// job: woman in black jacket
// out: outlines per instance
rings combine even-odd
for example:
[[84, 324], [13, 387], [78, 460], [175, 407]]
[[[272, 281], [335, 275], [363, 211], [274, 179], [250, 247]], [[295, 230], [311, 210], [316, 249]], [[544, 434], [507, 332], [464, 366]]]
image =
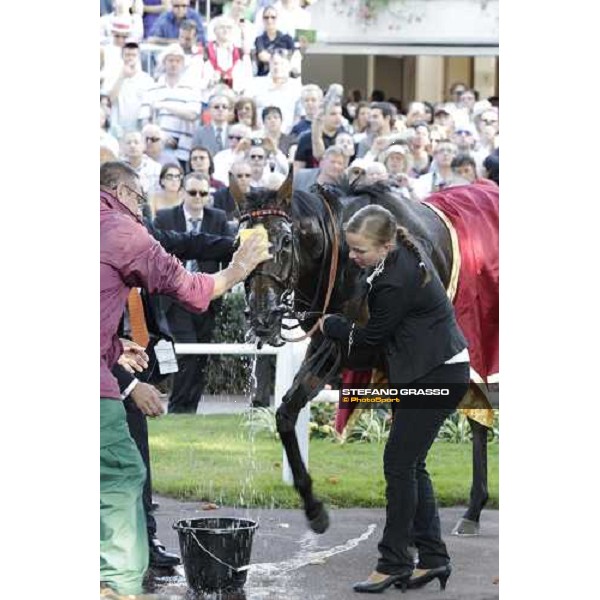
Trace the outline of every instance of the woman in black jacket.
[[[356, 592], [380, 592], [393, 584], [404, 589], [418, 588], [437, 577], [443, 589], [451, 571], [449, 555], [441, 538], [440, 523], [433, 489], [425, 464], [426, 456], [444, 420], [453, 412], [468, 389], [469, 377], [469, 359], [466, 341], [456, 322], [454, 311], [441, 282], [428, 258], [421, 253], [404, 228], [398, 227], [394, 216], [384, 208], [372, 204], [355, 213], [348, 223], [345, 232], [351, 258], [360, 268], [372, 270], [367, 282], [371, 289], [368, 294], [369, 322], [362, 328], [337, 315], [326, 315], [321, 325], [324, 336], [341, 340], [348, 345], [348, 354], [375, 355], [383, 348], [387, 378], [392, 388], [426, 388], [448, 391], [444, 396], [402, 396], [398, 404], [393, 404], [394, 417], [384, 456], [387, 507], [385, 529], [378, 547], [380, 554], [376, 569], [366, 580], [353, 585]], [[408, 548], [413, 543], [419, 551], [417, 568]]]

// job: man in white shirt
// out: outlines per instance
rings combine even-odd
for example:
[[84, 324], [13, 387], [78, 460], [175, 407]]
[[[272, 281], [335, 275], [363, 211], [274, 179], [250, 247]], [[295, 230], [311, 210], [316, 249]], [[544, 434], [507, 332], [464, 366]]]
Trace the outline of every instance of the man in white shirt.
[[122, 49], [128, 41], [135, 41], [131, 37], [132, 31], [130, 22], [116, 17], [112, 22], [111, 28], [112, 38], [111, 43], [100, 46], [100, 56], [101, 62], [100, 81], [101, 85], [106, 81], [115, 80], [122, 67]]
[[254, 138], [251, 142], [250, 148], [246, 151], [246, 155], [251, 168], [252, 177], [250, 183], [251, 187], [268, 187], [271, 180], [270, 175], [275, 171], [285, 178], [287, 176], [289, 169], [287, 161], [282, 152], [278, 150], [267, 137], [262, 140]]
[[142, 70], [140, 60], [140, 52], [138, 44], [134, 42], [127, 42], [122, 49], [122, 56], [123, 66], [116, 79], [104, 81], [105, 92], [109, 95], [112, 105], [111, 120], [125, 133], [138, 130], [140, 114], [144, 95], [154, 84], [154, 80]]
[[161, 170], [161, 165], [144, 153], [144, 145], [141, 132], [134, 131], [124, 134], [123, 141], [124, 160], [135, 170], [139, 177], [141, 186], [145, 194], [149, 194], [155, 192], [158, 188], [159, 179]]
[[164, 148], [164, 133], [158, 125], [149, 123], [143, 127], [141, 132], [144, 143], [144, 150], [145, 154], [155, 161], [160, 163], [161, 167], [168, 163], [176, 163], [177, 159], [173, 151]]
[[210, 88], [217, 80], [215, 73], [210, 64], [206, 61], [204, 56], [205, 52], [204, 47], [197, 40], [197, 26], [195, 22], [191, 20], [184, 20], [180, 26], [178, 41], [184, 52], [185, 56], [185, 66], [182, 81], [196, 89], [200, 99], [204, 102], [207, 100], [210, 93]]
[[262, 114], [262, 109], [268, 106], [276, 106], [280, 108], [282, 113], [282, 132], [287, 135], [293, 126], [296, 106], [300, 99], [302, 88], [301, 80], [297, 78], [290, 78], [290, 62], [284, 51], [279, 51], [271, 55], [269, 75], [265, 77], [255, 77], [253, 81], [253, 93], [249, 94], [255, 97], [258, 115]]
[[167, 47], [161, 56], [165, 71], [164, 76], [160, 78], [156, 85], [148, 90], [145, 96], [141, 112], [143, 124], [150, 122], [158, 124], [168, 136], [164, 146], [173, 150], [184, 170], [189, 158], [189, 154], [192, 143], [192, 135], [200, 114], [201, 107], [200, 102], [192, 87], [182, 81], [185, 55], [179, 44], [174, 44]]
[[229, 181], [229, 175], [230, 169], [235, 159], [243, 156], [243, 152], [238, 151], [237, 148], [242, 140], [251, 136], [251, 132], [250, 128], [243, 124], [238, 123], [229, 127], [228, 132], [228, 137], [229, 147], [217, 153], [214, 157], [214, 169], [213, 178], [227, 185]]

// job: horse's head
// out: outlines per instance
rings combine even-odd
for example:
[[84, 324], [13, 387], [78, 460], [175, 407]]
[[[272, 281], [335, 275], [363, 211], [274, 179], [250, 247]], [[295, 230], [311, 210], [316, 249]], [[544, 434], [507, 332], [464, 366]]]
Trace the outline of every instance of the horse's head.
[[282, 318], [291, 308], [291, 295], [294, 285], [296, 273], [295, 268], [296, 252], [291, 213], [292, 179], [291, 174], [277, 191], [262, 189], [253, 190], [244, 197], [239, 191], [235, 182], [231, 180], [231, 191], [241, 210], [240, 230], [251, 228], [261, 225], [267, 230], [272, 259], [261, 264], [250, 274], [245, 283], [247, 313], [251, 329], [261, 342], [277, 346], [282, 344], [281, 333]]

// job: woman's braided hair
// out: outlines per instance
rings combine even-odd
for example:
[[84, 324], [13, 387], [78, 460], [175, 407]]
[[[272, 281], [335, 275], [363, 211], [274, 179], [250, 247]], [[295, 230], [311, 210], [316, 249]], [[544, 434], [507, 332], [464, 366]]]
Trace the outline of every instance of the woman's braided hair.
[[360, 234], [371, 240], [377, 245], [383, 245], [389, 242], [395, 237], [397, 241], [410, 251], [418, 259], [418, 264], [423, 276], [421, 287], [425, 286], [431, 279], [431, 275], [424, 261], [420, 250], [406, 228], [398, 225], [394, 215], [384, 207], [377, 205], [370, 205], [362, 208], [352, 216], [344, 228], [346, 232]]
[[422, 257], [421, 252], [406, 228], [397, 225], [397, 240], [405, 247], [417, 257], [419, 269], [422, 271], [423, 278], [420, 286], [423, 287], [431, 280], [431, 275]]

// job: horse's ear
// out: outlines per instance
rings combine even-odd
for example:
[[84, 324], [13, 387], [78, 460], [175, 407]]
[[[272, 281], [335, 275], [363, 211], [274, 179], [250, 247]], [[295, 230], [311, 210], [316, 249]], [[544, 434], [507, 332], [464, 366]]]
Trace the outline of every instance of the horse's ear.
[[229, 173], [229, 190], [239, 211], [243, 213], [242, 208], [245, 203], [245, 195], [239, 186], [237, 182], [237, 178], [231, 173]]
[[277, 201], [278, 205], [288, 208], [290, 207], [292, 202], [293, 186], [293, 169], [294, 168], [290, 167], [288, 174], [285, 180], [278, 190], [277, 193]]

